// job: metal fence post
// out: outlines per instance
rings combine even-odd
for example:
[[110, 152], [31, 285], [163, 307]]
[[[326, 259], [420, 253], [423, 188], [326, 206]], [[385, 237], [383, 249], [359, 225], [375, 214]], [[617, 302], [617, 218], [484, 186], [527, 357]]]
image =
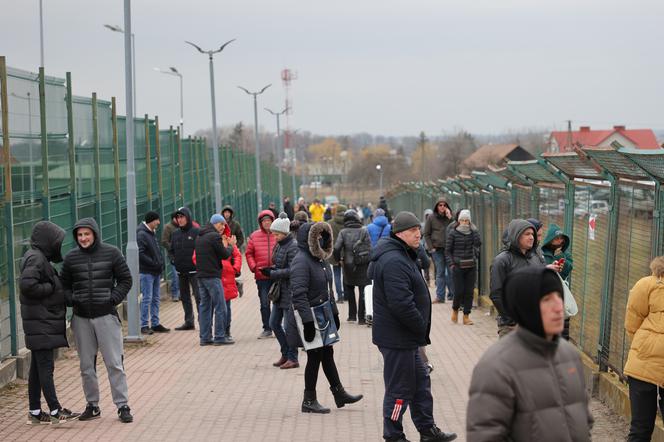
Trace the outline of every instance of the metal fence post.
[[164, 224], [166, 223], [164, 209], [164, 205], [165, 197], [164, 199], [163, 178], [161, 152], [159, 130], [159, 117], [155, 115], [155, 143], [157, 175], [157, 186], [159, 206], [159, 210], [160, 218]]
[[176, 170], [177, 158], [177, 150], [175, 142], [175, 134], [173, 128], [173, 126], [169, 126], [169, 144], [171, 163], [170, 165], [171, 169], [171, 183], [172, 189], [173, 205], [174, 211], [178, 208], [177, 199], [178, 192], [177, 191], [176, 182], [177, 168]]
[[180, 200], [180, 206], [184, 206], [185, 204], [184, 174], [184, 167], [182, 147], [182, 136], [178, 128], [177, 138], [177, 142], [178, 164], [179, 172], [180, 194], [179, 192]]
[[45, 77], [44, 68], [40, 66], [39, 71], [39, 90], [40, 112], [41, 142], [42, 168], [42, 218], [46, 220], [50, 219], [50, 199], [49, 186], [48, 153], [48, 143], [46, 117]]
[[150, 123], [149, 118], [147, 113], [144, 116], [145, 148], [146, 160], [146, 188], [148, 204], [148, 210], [153, 210], [152, 197], [152, 176], [151, 157], [150, 134]]
[[68, 134], [68, 147], [70, 186], [70, 210], [72, 218], [72, 222], [76, 222], [78, 219], [77, 195], [76, 178], [76, 154], [74, 136], [73, 100], [71, 73], [67, 71], [66, 76], [66, 104], [67, 112]]
[[[98, 125], [97, 93], [92, 93], [92, 113], [94, 160], [95, 186], [95, 195], [96, 199], [95, 204], [95, 215], [101, 227], [103, 225], [102, 218], [102, 204], [101, 189], [100, 156], [100, 147]], [[103, 229], [101, 229], [100, 234], [103, 238]]]
[[121, 196], [120, 179], [120, 160], [118, 136], [116, 99], [112, 96], [111, 101], [112, 135], [114, 170], [114, 197], [116, 229], [118, 248], [123, 249], [122, 224]]
[[7, 74], [6, 59], [4, 56], [0, 56], [0, 100], [2, 111], [2, 137], [5, 186], [4, 199], [4, 219], [7, 242], [6, 252], [7, 260], [7, 279], [9, 303], [11, 348], [11, 354], [14, 356], [18, 355], [18, 332], [16, 298], [14, 251], [13, 240], [14, 236], [13, 227], [14, 220], [13, 215], [12, 168], [9, 132]]

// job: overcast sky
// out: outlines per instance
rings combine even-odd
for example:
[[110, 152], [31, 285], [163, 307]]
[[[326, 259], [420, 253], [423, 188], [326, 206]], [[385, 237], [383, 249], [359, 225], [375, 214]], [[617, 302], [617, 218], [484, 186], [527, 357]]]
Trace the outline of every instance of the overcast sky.
[[[299, 78], [293, 82], [291, 127], [323, 134], [369, 133], [388, 135], [416, 135], [421, 129], [434, 136], [461, 127], [478, 134], [526, 128], [563, 128], [566, 120], [603, 128], [618, 123], [633, 127], [664, 128], [664, 3], [660, 0], [556, 0], [339, 0], [331, 1], [277, 0], [133, 0], [132, 24], [136, 38], [137, 90], [138, 114], [159, 115], [162, 127], [179, 121], [178, 79], [155, 72], [154, 67], [176, 66], [184, 75], [186, 133], [211, 126], [208, 59], [183, 42], [188, 39], [207, 49], [234, 38], [238, 39], [215, 58], [218, 124], [253, 123], [253, 104], [237, 85], [256, 90], [269, 83], [273, 84], [259, 101], [259, 124], [272, 130], [275, 122], [262, 108], [280, 109], [284, 106], [284, 93], [279, 74], [285, 66], [297, 71]], [[88, 95], [95, 91], [101, 99], [116, 96], [124, 115], [124, 64], [122, 35], [103, 28], [104, 23], [123, 25], [123, 0], [44, 0], [46, 73], [63, 78], [66, 71], [72, 72], [75, 95]], [[0, 0], [0, 55], [6, 55], [9, 66], [36, 71], [39, 64], [39, 39], [38, 0]]]

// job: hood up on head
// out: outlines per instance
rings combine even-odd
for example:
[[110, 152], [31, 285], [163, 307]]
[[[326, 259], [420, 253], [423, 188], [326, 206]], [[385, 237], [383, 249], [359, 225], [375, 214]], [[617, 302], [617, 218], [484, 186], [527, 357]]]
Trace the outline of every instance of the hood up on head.
[[503, 296], [503, 303], [510, 316], [521, 326], [541, 337], [545, 337], [540, 308], [540, 301], [546, 294], [556, 291], [563, 297], [563, 290], [562, 283], [555, 271], [542, 266], [529, 266], [515, 271], [509, 274], [506, 281]]
[[549, 225], [549, 227], [543, 241], [542, 247], [544, 248], [549, 247], [552, 240], [559, 236], [563, 236], [563, 243], [561, 247], [562, 251], [564, 252], [569, 248], [570, 244], [570, 240], [568, 235], [564, 233], [564, 231], [556, 224], [554, 223]]
[[518, 245], [518, 240], [522, 233], [528, 229], [532, 229], [534, 233], [534, 241], [533, 246], [529, 251], [536, 250], [538, 245], [536, 232], [534, 226], [529, 222], [523, 219], [513, 219], [508, 225], [502, 236], [502, 241], [505, 249], [515, 252], [520, 252]]
[[270, 210], [266, 209], [260, 212], [257, 217], [257, 221], [260, 229], [263, 229], [261, 223], [261, 219], [266, 216], [270, 218], [273, 222], [275, 219], [274, 213]]
[[331, 226], [325, 222], [319, 222], [313, 223], [309, 222], [301, 226], [297, 234], [298, 246], [306, 251], [316, 258], [322, 260], [326, 260], [332, 255], [333, 247], [333, 237]]
[[40, 221], [34, 225], [32, 231], [30, 241], [31, 246], [40, 250], [46, 257], [50, 261], [56, 263], [61, 262], [63, 259], [61, 253], [62, 244], [65, 237], [65, 231], [57, 225], [49, 221]]
[[232, 206], [230, 205], [225, 205], [222, 209], [221, 213], [222, 215], [224, 211], [230, 211], [230, 216], [226, 218], [229, 223], [233, 218], [234, 216], [234, 210]]
[[184, 215], [187, 220], [187, 222], [185, 226], [180, 228], [183, 230], [189, 230], [192, 226], [193, 225], [191, 211], [186, 207], [180, 207], [176, 212], [176, 214], [180, 214]]
[[443, 203], [444, 203], [446, 207], [450, 210], [450, 213], [452, 213], [452, 210], [448, 202], [442, 197], [437, 200], [433, 207], [432, 213], [437, 215], [440, 216], [438, 213], [437, 208], [438, 204]]
[[343, 220], [344, 224], [344, 227], [361, 227], [362, 225], [359, 215], [355, 210], [351, 209], [345, 211]]
[[100, 230], [96, 221], [94, 218], [88, 217], [90, 218], [83, 218], [76, 222], [74, 226], [72, 231], [75, 243], [78, 245], [77, 234], [77, 230], [82, 227], [92, 229], [95, 239], [93, 243], [87, 250], [91, 250], [96, 247], [100, 240]]

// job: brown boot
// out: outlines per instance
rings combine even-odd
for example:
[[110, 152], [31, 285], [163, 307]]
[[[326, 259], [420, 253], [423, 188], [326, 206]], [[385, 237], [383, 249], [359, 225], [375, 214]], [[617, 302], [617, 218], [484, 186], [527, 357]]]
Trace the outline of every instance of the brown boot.
[[458, 310], [453, 310], [451, 318], [451, 321], [456, 324], [458, 321]]
[[470, 320], [469, 315], [465, 314], [463, 316], [463, 324], [466, 325], [472, 325], [474, 324], [472, 320]]
[[285, 356], [281, 356], [281, 358], [277, 361], [272, 364], [275, 367], [279, 367], [283, 364], [287, 362], [288, 360]]

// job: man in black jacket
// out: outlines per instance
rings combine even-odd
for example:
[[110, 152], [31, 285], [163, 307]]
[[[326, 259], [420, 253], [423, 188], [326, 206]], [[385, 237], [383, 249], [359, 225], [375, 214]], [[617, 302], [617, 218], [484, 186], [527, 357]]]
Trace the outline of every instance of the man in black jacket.
[[121, 323], [116, 308], [125, 298], [132, 285], [131, 273], [121, 252], [116, 247], [102, 242], [98, 225], [93, 218], [83, 218], [74, 225], [73, 234], [77, 246], [66, 255], [62, 270], [62, 281], [67, 304], [73, 306], [73, 314], [71, 322], [80, 361], [80, 368], [87, 405], [79, 420], [87, 420], [100, 417], [99, 400], [99, 391], [96, 368], [97, 352], [101, 352], [109, 378], [113, 400], [118, 409], [118, 416], [122, 422], [129, 423], [133, 420], [128, 403], [128, 391], [123, 362], [123, 340]]
[[454, 292], [452, 279], [445, 256], [445, 251], [447, 235], [447, 228], [452, 221], [453, 216], [450, 208], [448, 204], [444, 199], [440, 198], [434, 207], [433, 214], [426, 219], [423, 234], [426, 248], [434, 260], [435, 270], [436, 294], [435, 303], [444, 303], [447, 289], [447, 299], [452, 301]]
[[[57, 397], [53, 378], [54, 366], [54, 349], [61, 347], [68, 347], [65, 317], [66, 311], [64, 293], [57, 273], [50, 262], [62, 262], [61, 248], [66, 232], [55, 224], [48, 221], [39, 221], [33, 228], [30, 240], [30, 248], [24, 255], [20, 264], [20, 279], [19, 286], [20, 292], [21, 314], [25, 336], [25, 345], [31, 352], [28, 386], [29, 405], [28, 424], [45, 424], [58, 423], [80, 416], [61, 406]], [[41, 410], [41, 396], [42, 392], [50, 410], [50, 415]]]
[[171, 248], [169, 254], [173, 257], [176, 270], [178, 273], [180, 287], [180, 297], [184, 313], [184, 323], [180, 326], [176, 327], [175, 330], [195, 330], [193, 308], [191, 298], [192, 292], [197, 310], [200, 316], [200, 300], [197, 281], [196, 283], [196, 268], [192, 259], [195, 247], [195, 242], [199, 232], [199, 229], [193, 225], [191, 213], [187, 207], [180, 207], [175, 214], [179, 229], [173, 232], [171, 239]]
[[[160, 223], [159, 213], [150, 211], [145, 214], [144, 221], [137, 228], [136, 238], [139, 250], [139, 261], [140, 287], [142, 295], [141, 308], [141, 333], [146, 334], [170, 332], [170, 330], [162, 325], [159, 318], [160, 298], [160, 279], [164, 264], [163, 257], [156, 236], [156, 231]], [[151, 327], [147, 324], [150, 318]]]
[[369, 278], [373, 279], [373, 317], [372, 340], [383, 355], [385, 390], [383, 405], [383, 438], [389, 441], [406, 441], [403, 431], [402, 416], [410, 405], [412, 419], [424, 442], [456, 440], [456, 433], [444, 433], [435, 424], [433, 416], [433, 399], [431, 393], [431, 383], [427, 368], [422, 360], [419, 348], [430, 344], [431, 306], [429, 291], [417, 265], [417, 253], [421, 240], [420, 222], [415, 215], [409, 212], [399, 212], [394, 219], [393, 229], [389, 237], [382, 240], [373, 251], [368, 273]]
[[[214, 214], [211, 218], [209, 223], [201, 229], [195, 242], [196, 262], [196, 275], [200, 297], [199, 323], [200, 329], [200, 346], [234, 344], [232, 339], [226, 336], [227, 310], [221, 281], [222, 265], [222, 260], [230, 258], [236, 241], [234, 237], [228, 239], [222, 235], [226, 220], [220, 214]], [[212, 335], [212, 321], [214, 315], [214, 339]]]

